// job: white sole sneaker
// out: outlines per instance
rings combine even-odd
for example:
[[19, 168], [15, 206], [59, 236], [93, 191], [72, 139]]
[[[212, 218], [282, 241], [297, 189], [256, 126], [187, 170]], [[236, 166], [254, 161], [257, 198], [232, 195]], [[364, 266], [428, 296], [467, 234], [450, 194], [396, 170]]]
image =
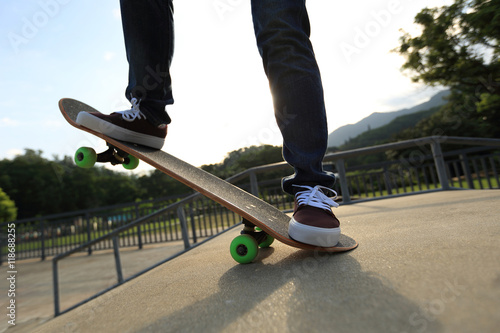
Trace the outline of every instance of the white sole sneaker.
[[322, 228], [311, 226], [305, 225], [298, 222], [292, 217], [290, 222], [288, 231], [291, 238], [299, 242], [320, 247], [332, 247], [338, 244], [341, 232], [340, 227], [336, 228]]
[[160, 149], [163, 147], [165, 139], [133, 131], [116, 125], [112, 123], [97, 117], [87, 112], [82, 111], [78, 115], [76, 121], [78, 124], [115, 139], [143, 145], [156, 149]]

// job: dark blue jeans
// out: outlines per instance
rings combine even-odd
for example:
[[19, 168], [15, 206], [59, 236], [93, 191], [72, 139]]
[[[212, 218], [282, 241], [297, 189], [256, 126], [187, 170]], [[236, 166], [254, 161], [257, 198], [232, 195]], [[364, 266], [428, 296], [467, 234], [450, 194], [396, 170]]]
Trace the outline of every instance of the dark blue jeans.
[[[258, 49], [262, 58], [265, 72], [268, 77], [274, 105], [276, 119], [283, 136], [283, 157], [295, 170], [295, 174], [283, 179], [282, 186], [285, 192], [293, 194], [293, 185], [322, 185], [331, 188], [335, 181], [333, 174], [323, 171], [322, 161], [327, 148], [327, 123], [321, 77], [310, 40], [310, 26], [304, 0], [252, 0], [252, 13]], [[129, 62], [129, 83], [126, 92], [128, 98], [135, 97], [141, 100], [141, 109], [154, 124], [170, 123], [170, 119], [165, 111], [165, 105], [173, 103], [172, 91], [169, 70], [173, 52], [173, 9], [172, 0], [121, 0], [122, 19], [127, 55]]]
[[125, 92], [128, 99], [134, 97], [141, 101], [141, 110], [154, 125], [168, 124], [172, 121], [164, 109], [167, 104], [173, 104], [172, 85], [169, 71], [174, 51], [174, 38], [173, 5], [172, 0], [121, 0], [120, 3], [126, 52], [129, 65], [129, 82]]

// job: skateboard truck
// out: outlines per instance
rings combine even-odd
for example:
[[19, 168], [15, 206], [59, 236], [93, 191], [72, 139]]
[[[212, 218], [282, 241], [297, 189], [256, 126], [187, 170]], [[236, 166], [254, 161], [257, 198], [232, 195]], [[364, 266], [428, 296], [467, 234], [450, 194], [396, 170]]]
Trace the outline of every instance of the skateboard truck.
[[255, 238], [258, 244], [260, 244], [264, 241], [265, 241], [268, 235], [263, 231], [259, 228], [257, 227], [251, 222], [243, 218], [242, 223], [243, 225], [244, 223], [244, 227], [241, 232], [242, 236], [244, 234], [250, 235]]
[[86, 168], [90, 168], [94, 166], [96, 162], [101, 163], [110, 163], [113, 165], [121, 164], [124, 168], [129, 170], [134, 169], [138, 166], [139, 160], [135, 157], [112, 145], [107, 142], [108, 149], [105, 151], [97, 154], [93, 148], [86, 147], [82, 147], [78, 149], [74, 156], [75, 162], [79, 167]]
[[242, 264], [249, 263], [257, 256], [259, 247], [266, 248], [273, 244], [274, 238], [266, 233], [249, 221], [243, 218], [242, 223], [244, 227], [240, 235], [234, 238], [230, 246], [230, 252], [233, 259]]

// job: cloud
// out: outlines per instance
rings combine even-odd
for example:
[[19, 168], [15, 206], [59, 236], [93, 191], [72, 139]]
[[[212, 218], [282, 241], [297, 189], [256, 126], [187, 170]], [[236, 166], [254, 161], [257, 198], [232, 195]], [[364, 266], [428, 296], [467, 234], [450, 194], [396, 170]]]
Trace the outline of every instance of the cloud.
[[43, 122], [43, 127], [46, 128], [57, 128], [62, 127], [63, 124], [64, 123], [58, 120], [47, 120]]
[[121, 19], [121, 13], [120, 8], [117, 8], [113, 9], [112, 13], [114, 18], [117, 19]]
[[115, 57], [116, 53], [109, 51], [108, 51], [104, 53], [104, 57], [103, 55], [105, 61], [110, 61]]
[[13, 119], [6, 117], [0, 119], [0, 127], [15, 127], [19, 125], [19, 122]]
[[10, 158], [12, 158], [23, 154], [23, 151], [19, 149], [13, 148], [14, 149], [9, 149], [7, 152], [7, 156]]

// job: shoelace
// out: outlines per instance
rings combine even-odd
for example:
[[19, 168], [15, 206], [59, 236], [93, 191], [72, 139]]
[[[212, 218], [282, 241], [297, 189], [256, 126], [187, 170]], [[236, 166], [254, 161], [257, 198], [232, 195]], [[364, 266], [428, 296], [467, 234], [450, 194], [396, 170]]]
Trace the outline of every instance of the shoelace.
[[131, 98], [132, 108], [129, 110], [117, 112], [118, 113], [122, 114], [122, 118], [126, 121], [131, 122], [135, 120], [135, 119], [139, 119], [139, 120], [143, 118], [146, 119], [145, 115], [140, 111], [139, 106], [140, 102], [135, 98]]
[[[327, 187], [322, 186], [318, 185], [313, 188], [313, 187], [301, 185], [293, 185], [294, 187], [298, 187], [307, 189], [307, 191], [302, 191], [297, 193], [296, 198], [299, 205], [303, 204], [327, 210], [331, 210], [331, 206], [336, 208], [340, 205], [333, 200], [337, 197], [337, 193], [333, 190]], [[336, 195], [333, 199], [324, 194], [322, 190], [332, 192]]]

